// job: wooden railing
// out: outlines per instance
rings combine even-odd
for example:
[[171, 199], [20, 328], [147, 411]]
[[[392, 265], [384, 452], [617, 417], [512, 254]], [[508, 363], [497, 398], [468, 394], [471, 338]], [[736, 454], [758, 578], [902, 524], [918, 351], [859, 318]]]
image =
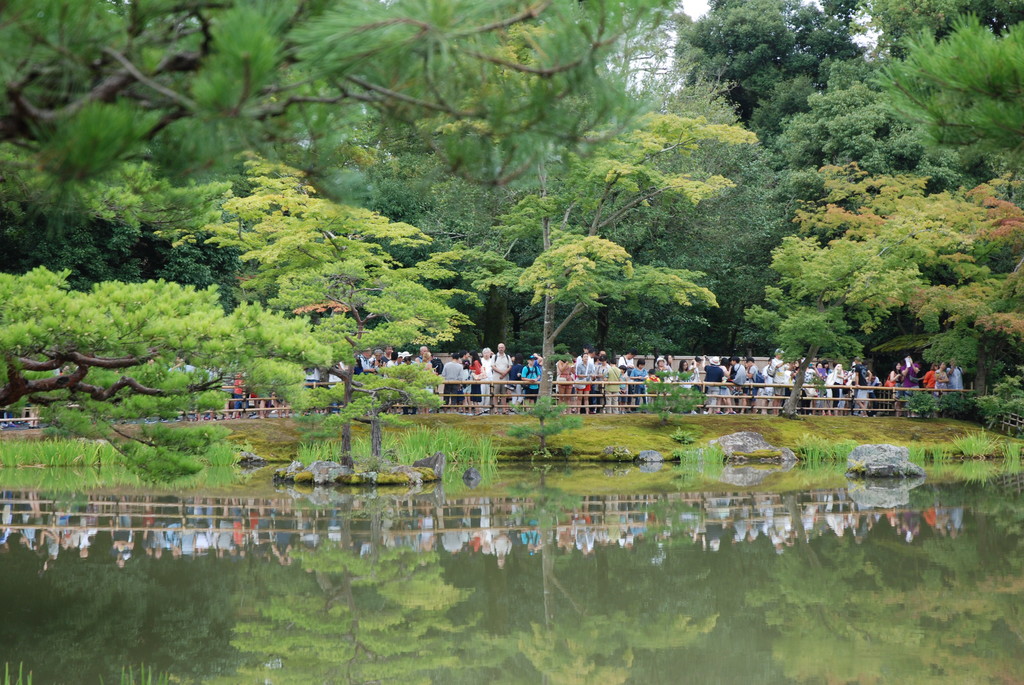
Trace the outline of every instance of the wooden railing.
[[[705, 394], [704, 400], [695, 409], [701, 413], [749, 413], [778, 414], [793, 387], [789, 385], [748, 383], [742, 386], [726, 383], [667, 381], [650, 382], [624, 380], [620, 381], [555, 381], [552, 385], [552, 397], [570, 413], [597, 413], [616, 414], [652, 411], [652, 403], [670, 392], [670, 386], [694, 388]], [[880, 386], [811, 386], [802, 388], [801, 413], [817, 415], [909, 415], [905, 404], [913, 393], [931, 393], [937, 397], [947, 394], [963, 394], [967, 390], [913, 388], [888, 388]], [[512, 406], [528, 404], [537, 397], [536, 391], [528, 393], [529, 380], [502, 382], [444, 382], [437, 388], [445, 403], [439, 411], [472, 414], [500, 412]], [[857, 397], [858, 392], [866, 393], [866, 397]], [[503, 387], [499, 393], [491, 391]]]
[[1006, 433], [1012, 435], [1019, 435], [1024, 432], [1024, 417], [1012, 413], [1010, 414], [1003, 414], [1000, 418], [1000, 429]]

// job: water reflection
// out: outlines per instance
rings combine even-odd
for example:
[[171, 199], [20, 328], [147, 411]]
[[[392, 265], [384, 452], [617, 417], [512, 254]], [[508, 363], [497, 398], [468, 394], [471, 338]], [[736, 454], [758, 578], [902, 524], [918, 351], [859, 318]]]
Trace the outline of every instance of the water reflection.
[[[116, 682], [120, 666], [145, 662], [188, 682], [300, 683], [433, 680], [439, 682], [679, 682], [769, 682], [872, 681], [1013, 680], [1024, 652], [1024, 516], [1019, 475], [979, 487], [918, 486], [894, 509], [872, 506], [846, 487], [795, 492], [743, 491], [576, 496], [541, 484], [511, 489], [498, 496], [446, 498], [441, 491], [397, 495], [285, 490], [263, 497], [172, 496], [147, 494], [49, 496], [36, 490], [0, 492], [0, 660], [31, 666], [38, 682]], [[54, 656], [49, 644], [66, 645]]]
[[48, 498], [35, 491], [4, 491], [0, 497], [0, 553], [18, 545], [39, 556], [43, 573], [60, 557], [88, 558], [94, 547], [120, 568], [140, 553], [155, 559], [190, 557], [243, 558], [247, 556], [291, 566], [297, 549], [315, 550], [327, 543], [368, 557], [383, 549], [406, 548], [417, 552], [492, 556], [501, 569], [510, 555], [533, 555], [548, 545], [564, 553], [594, 554], [596, 548], [611, 546], [629, 550], [644, 540], [663, 541], [674, 536], [692, 541], [704, 551], [717, 552], [724, 543], [770, 544], [779, 554], [795, 543], [829, 535], [863, 541], [882, 519], [905, 543], [912, 543], [925, 525], [934, 535], [955, 537], [963, 530], [964, 506], [897, 507], [882, 510], [860, 502], [855, 488], [811, 490], [795, 494], [767, 492], [721, 492], [564, 497], [552, 507], [546, 496], [465, 497], [446, 501], [440, 493], [373, 497], [321, 491], [314, 496], [290, 490], [285, 498], [241, 498], [92, 495], [69, 500]]

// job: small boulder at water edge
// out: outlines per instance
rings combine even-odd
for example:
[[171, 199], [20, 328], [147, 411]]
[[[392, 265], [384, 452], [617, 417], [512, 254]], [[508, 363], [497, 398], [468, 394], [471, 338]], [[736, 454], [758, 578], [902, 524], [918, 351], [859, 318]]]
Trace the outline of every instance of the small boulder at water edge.
[[482, 474], [474, 467], [469, 467], [463, 472], [462, 479], [465, 485], [471, 489], [475, 489], [482, 481]]
[[442, 452], [438, 451], [433, 455], [429, 457], [414, 461], [411, 466], [421, 468], [432, 468], [438, 479], [442, 478], [446, 463], [446, 455]]

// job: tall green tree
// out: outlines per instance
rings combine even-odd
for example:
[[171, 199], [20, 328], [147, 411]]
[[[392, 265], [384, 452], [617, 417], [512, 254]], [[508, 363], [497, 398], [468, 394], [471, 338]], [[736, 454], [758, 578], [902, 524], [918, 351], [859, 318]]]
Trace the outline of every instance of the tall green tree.
[[[534, 304], [544, 302], [542, 349], [545, 358], [551, 355], [559, 335], [583, 312], [603, 307], [607, 301], [643, 296], [647, 301], [688, 306], [698, 303], [715, 305], [714, 294], [696, 282], [701, 273], [648, 264], [636, 265], [623, 247], [603, 236], [637, 208], [657, 203], [696, 204], [733, 184], [729, 179], [719, 175], [681, 172], [678, 162], [707, 140], [733, 144], [750, 144], [755, 136], [737, 127], [667, 114], [646, 116], [639, 128], [618, 136], [591, 157], [569, 159], [556, 185], [546, 168], [541, 169], [537, 191], [524, 196], [502, 220], [504, 233], [511, 239], [540, 238], [537, 257], [518, 276], [518, 287], [532, 293]], [[558, 314], [558, 305], [564, 305], [565, 314]]]
[[864, 0], [862, 6], [871, 27], [878, 33], [877, 40], [878, 51], [896, 58], [905, 58], [909, 42], [925, 30], [940, 39], [954, 31], [957, 19], [968, 14], [976, 16], [984, 27], [995, 34], [1001, 34], [1014, 24], [1024, 20], [1024, 3], [1014, 0], [919, 0], [913, 3], [906, 3], [899, 0]]
[[679, 53], [692, 61], [696, 72], [712, 79], [728, 81], [732, 85], [728, 96], [736, 106], [742, 121], [751, 123], [760, 134], [770, 136], [778, 132], [782, 119], [788, 115], [805, 110], [807, 96], [825, 87], [824, 71], [831, 61], [852, 59], [861, 55], [862, 50], [852, 39], [851, 25], [858, 3], [854, 0], [831, 0], [814, 4], [793, 0], [716, 0], [711, 2], [709, 12], [681, 35]]

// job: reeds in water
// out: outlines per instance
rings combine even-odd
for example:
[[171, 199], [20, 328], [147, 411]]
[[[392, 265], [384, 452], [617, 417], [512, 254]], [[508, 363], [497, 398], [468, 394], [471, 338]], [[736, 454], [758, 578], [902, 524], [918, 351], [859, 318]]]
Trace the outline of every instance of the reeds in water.
[[[438, 451], [443, 452], [448, 460], [465, 466], [493, 464], [497, 462], [498, 451], [490, 437], [473, 435], [456, 429], [445, 427], [417, 427], [406, 431], [386, 433], [383, 437], [382, 450], [398, 462], [408, 464], [431, 455]], [[340, 441], [318, 441], [300, 444], [296, 458], [306, 464], [319, 460], [334, 461], [341, 455]], [[356, 457], [370, 455], [370, 444], [368, 435], [353, 438], [352, 451]]]

